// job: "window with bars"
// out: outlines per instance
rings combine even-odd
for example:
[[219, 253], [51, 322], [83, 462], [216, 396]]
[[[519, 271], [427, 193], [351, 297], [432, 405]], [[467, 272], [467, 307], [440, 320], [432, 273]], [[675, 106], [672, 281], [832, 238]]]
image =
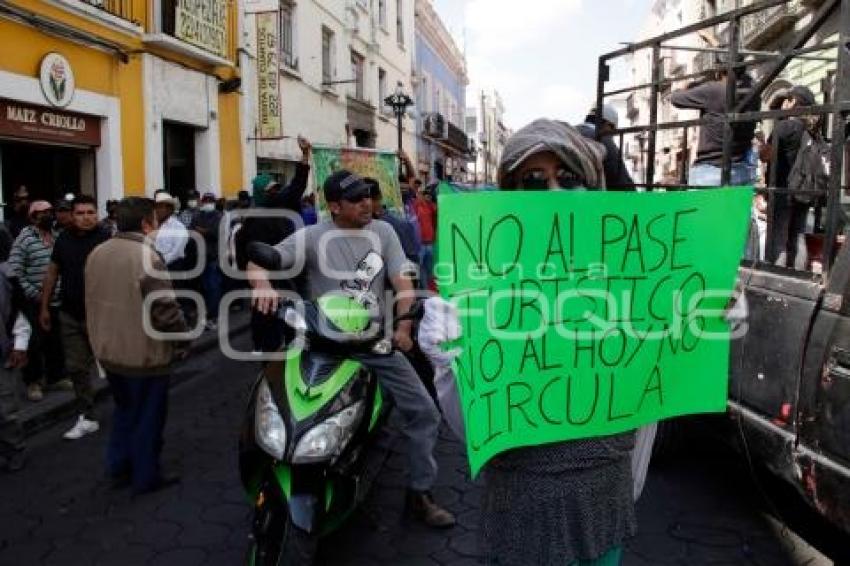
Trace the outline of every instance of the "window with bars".
[[352, 76], [354, 80], [354, 98], [361, 101], [365, 99], [364, 84], [364, 57], [355, 51], [351, 51], [351, 66]]
[[334, 79], [334, 32], [325, 27], [322, 27], [322, 83], [326, 86], [331, 86], [330, 84]]
[[385, 70], [379, 67], [378, 72], [378, 102], [377, 106], [384, 112], [386, 112], [388, 108], [383, 100], [388, 96], [387, 87], [387, 75]]
[[404, 34], [403, 11], [404, 7], [403, 0], [396, 0], [396, 29], [397, 41], [400, 46], [404, 46], [405, 42]]
[[421, 92], [419, 98], [422, 102], [421, 103], [421, 110], [426, 113], [430, 111], [430, 93], [429, 89], [430, 81], [428, 75], [423, 74], [421, 81]]
[[298, 68], [298, 61], [295, 53], [294, 26], [294, 15], [295, 5], [289, 2], [282, 2], [280, 6], [280, 39], [281, 61], [283, 65], [294, 70]]
[[387, 13], [386, 0], [378, 0], [378, 16], [379, 24], [382, 28], [386, 29], [387, 23]]

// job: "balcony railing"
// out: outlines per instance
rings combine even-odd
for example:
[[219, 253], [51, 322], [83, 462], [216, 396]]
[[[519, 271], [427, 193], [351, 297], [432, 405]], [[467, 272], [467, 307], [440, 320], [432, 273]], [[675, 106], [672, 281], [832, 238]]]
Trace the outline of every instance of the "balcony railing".
[[448, 124], [447, 141], [450, 146], [460, 152], [466, 154], [469, 152], [469, 141], [467, 136], [462, 129], [449, 122]]
[[442, 114], [436, 112], [428, 113], [423, 116], [423, 133], [428, 136], [438, 139], [445, 139], [446, 135], [446, 122]]
[[137, 19], [133, 9], [134, 0], [81, 0], [83, 3], [103, 11], [104, 12], [134, 23]]
[[[784, 32], [793, 27], [797, 17], [795, 5], [788, 3], [755, 13], [741, 19], [741, 41], [744, 48], [757, 49], [763, 46]], [[753, 1], [744, 3], [750, 5]]]

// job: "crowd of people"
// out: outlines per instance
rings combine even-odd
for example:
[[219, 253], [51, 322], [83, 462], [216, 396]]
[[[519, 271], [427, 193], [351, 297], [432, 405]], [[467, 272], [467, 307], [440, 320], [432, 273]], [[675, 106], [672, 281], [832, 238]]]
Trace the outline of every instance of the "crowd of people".
[[[244, 282], [229, 276], [225, 267], [246, 268], [245, 247], [251, 240], [277, 244], [301, 226], [319, 222], [315, 194], [305, 195], [312, 147], [306, 139], [298, 139], [303, 156], [290, 183], [285, 187], [265, 173], [254, 179], [252, 192], [240, 191], [236, 199], [229, 202], [209, 192], [188, 191], [184, 203], [164, 190], [157, 190], [151, 199], [108, 200], [102, 218], [92, 196], [68, 194], [56, 201], [32, 200], [25, 186], [15, 191], [12, 215], [0, 227], [0, 262], [3, 268], [1, 287], [9, 307], [5, 344], [17, 347], [25, 343], [24, 355], [16, 349], [4, 352], [8, 367], [0, 384], [0, 468], [17, 470], [24, 464], [20, 427], [15, 418], [21, 381], [27, 402], [38, 403], [54, 391], [74, 392], [77, 420], [62, 436], [73, 441], [100, 430], [92, 382], [94, 370], [114, 381], [107, 364], [97, 350], [102, 339], [117, 340], [115, 329], [102, 333], [114, 313], [102, 308], [91, 314], [92, 302], [87, 297], [94, 261], [87, 262], [95, 250], [110, 249], [116, 240], [127, 241], [127, 233], [147, 235], [174, 291], [195, 291], [204, 298], [201, 302], [178, 292], [174, 299], [186, 327], [216, 331], [222, 293], [239, 288]], [[416, 263], [428, 261], [436, 227], [434, 195], [424, 190], [415, 194], [412, 183], [405, 185], [405, 214], [396, 216], [380, 207], [382, 193], [376, 181], [372, 181], [370, 197], [376, 202], [375, 216], [389, 221], [405, 243], [407, 258]], [[280, 327], [275, 318], [252, 311], [252, 327], [255, 352], [270, 352], [280, 347]], [[104, 281], [122, 292], [128, 291], [116, 282], [120, 272], [104, 267], [97, 278], [98, 300], [110, 294], [102, 286]], [[264, 214], [267, 210], [288, 211], [297, 217]], [[142, 223], [122, 218], [122, 213], [136, 217], [142, 209]], [[111, 382], [113, 393], [127, 388]], [[153, 219], [146, 216], [149, 203]], [[118, 393], [116, 401], [127, 397]], [[123, 248], [134, 247], [125, 241]]]
[[[71, 441], [100, 430], [91, 381], [94, 367], [109, 381], [115, 404], [107, 457], [109, 474], [116, 485], [130, 485], [139, 494], [176, 482], [158, 468], [172, 364], [186, 355], [188, 344], [183, 338], [157, 338], [144, 327], [146, 307], [153, 330], [177, 337], [199, 324], [214, 331], [223, 293], [242, 284], [226, 274], [225, 265], [244, 271], [257, 294], [250, 321], [255, 352], [278, 350], [284, 333], [274, 311], [273, 291], [293, 288], [309, 299], [348, 288], [380, 297], [387, 286], [403, 297], [415, 289], [436, 290], [433, 271], [437, 211], [435, 185], [420, 181], [409, 158], [401, 153], [403, 209], [397, 212], [384, 208], [381, 183], [344, 170], [333, 173], [320, 189], [329, 215], [321, 219], [315, 195], [306, 195], [312, 150], [309, 140], [298, 138], [302, 156], [288, 185], [262, 173], [232, 204], [210, 192], [190, 191], [184, 204], [166, 191], [157, 191], [152, 199], [133, 197], [107, 203], [106, 217], [99, 219], [95, 200], [84, 194], [55, 201], [31, 200], [24, 187], [14, 194], [14, 212], [0, 236], [0, 251], [7, 255], [0, 266], [0, 344], [4, 363], [0, 372], [0, 465], [13, 472], [23, 466], [24, 441], [13, 407], [19, 367], [29, 402], [38, 402], [53, 390], [74, 390], [78, 409], [77, 423], [63, 435]], [[482, 550], [489, 563], [582, 564], [618, 564], [624, 542], [635, 530], [634, 432], [610, 437], [557, 443], [506, 452], [487, 464], [481, 524]], [[499, 187], [504, 190], [629, 190], [635, 188], [611, 136], [617, 125], [617, 112], [607, 107], [592, 110], [579, 126], [539, 119], [514, 133], [507, 142], [499, 168]], [[442, 416], [435, 397], [422, 382], [408, 354], [416, 348], [408, 320], [395, 329], [394, 340], [399, 352], [391, 356], [363, 356], [360, 361], [374, 370], [404, 418], [403, 433], [408, 445], [409, 484], [407, 503], [414, 516], [433, 528], [452, 527], [456, 518], [431, 495], [438, 469], [433, 453]], [[697, 159], [689, 174], [693, 185], [719, 186], [725, 121], [725, 71], [711, 80], [671, 94], [676, 107], [699, 110], [710, 122], [701, 128]], [[800, 149], [816, 129], [802, 117], [781, 120], [760, 148], [762, 159], [772, 163], [772, 186], [787, 188], [792, 182]], [[774, 231], [767, 253], [770, 259], [782, 254], [793, 264], [794, 246], [810, 205], [806, 200], [778, 194], [772, 208]], [[284, 266], [305, 265], [303, 275], [288, 281], [275, 280], [248, 259], [247, 246], [254, 241], [276, 246]], [[755, 125], [740, 124], [732, 128], [732, 183], [745, 184], [753, 180], [748, 154], [753, 146]], [[797, 86], [784, 96], [783, 109], [815, 104], [810, 90]], [[356, 274], [367, 261], [369, 277], [337, 280], [319, 268], [320, 257], [338, 273]], [[320, 252], [322, 237], [330, 230], [349, 231], [351, 239], [331, 239]], [[175, 289], [202, 293], [203, 306], [174, 294]], [[738, 95], [745, 96], [752, 80], [740, 74]], [[431, 350], [433, 366], [446, 366], [448, 358]], [[396, 314], [405, 314], [413, 300], [399, 298]], [[157, 278], [145, 265], [172, 275]]]

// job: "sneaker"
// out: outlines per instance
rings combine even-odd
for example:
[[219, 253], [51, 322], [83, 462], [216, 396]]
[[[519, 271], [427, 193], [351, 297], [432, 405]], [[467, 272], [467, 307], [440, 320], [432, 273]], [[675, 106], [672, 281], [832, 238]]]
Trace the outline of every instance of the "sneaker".
[[73, 391], [74, 388], [73, 383], [70, 379], [66, 378], [65, 379], [61, 379], [49, 385], [49, 388], [58, 391]]
[[419, 491], [409, 490], [407, 494], [407, 511], [412, 517], [430, 527], [443, 529], [453, 527], [456, 522], [454, 515], [447, 510], [438, 505], [434, 500], [432, 494], [428, 491]]
[[36, 402], [40, 401], [44, 398], [44, 394], [43, 389], [41, 385], [37, 383], [32, 383], [27, 386], [27, 397], [29, 401]]
[[99, 423], [96, 421], [86, 419], [84, 415], [80, 415], [75, 425], [63, 435], [63, 438], [67, 440], [77, 440], [88, 434], [89, 434], [99, 431]]

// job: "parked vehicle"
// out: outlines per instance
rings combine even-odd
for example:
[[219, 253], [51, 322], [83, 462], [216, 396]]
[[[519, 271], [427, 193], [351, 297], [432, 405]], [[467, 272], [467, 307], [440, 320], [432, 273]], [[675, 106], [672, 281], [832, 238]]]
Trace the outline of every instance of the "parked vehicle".
[[[710, 118], [726, 120], [730, 133], [736, 123], [757, 122], [769, 130], [778, 120], [796, 116], [821, 117], [822, 133], [831, 148], [824, 169], [829, 175], [827, 190], [807, 191], [760, 187], [768, 201], [802, 195], [811, 199], [805, 245], [808, 260], [804, 270], [768, 264], [756, 253], [739, 268], [741, 299], [746, 305], [746, 332], [731, 344], [728, 406], [736, 434], [751, 460], [791, 483], [818, 512], [844, 531], [850, 532], [850, 246], [845, 244], [850, 196], [847, 179], [848, 101], [850, 97], [850, 58], [846, 49], [850, 27], [850, 0], [830, 0], [806, 7], [811, 12], [783, 43], [783, 50], [770, 57], [754, 57], [740, 40], [742, 20], [755, 20], [771, 9], [792, 14], [792, 2], [749, 3], [681, 29], [635, 43], [600, 57], [597, 103], [600, 107], [606, 97], [648, 90], [649, 116], [640, 117], [635, 94], [629, 96], [628, 115], [634, 125], [616, 130], [622, 152], [626, 136], [637, 136], [645, 190], [688, 188], [689, 130], [709, 123], [703, 119], [660, 123], [659, 99], [675, 85], [700, 78], [700, 72], [689, 74], [685, 65], [674, 68], [664, 64], [669, 52], [679, 50], [701, 51], [702, 64], [719, 49], [682, 46], [681, 39], [702, 30], [723, 35], [726, 53], [719, 68], [732, 77], [739, 67], [756, 66], [755, 83], [742, 97], [736, 97], [735, 81], [727, 81], [726, 114]], [[823, 55], [822, 105], [782, 110], [746, 111], [750, 104], [778, 85], [773, 82], [789, 62], [820, 49]], [[651, 61], [650, 83], [606, 92], [610, 62], [620, 57], [641, 57], [648, 53]], [[682, 130], [676, 170], [656, 176], [657, 137], [661, 131]], [[724, 136], [721, 183], [730, 183], [732, 135]], [[666, 448], [675, 432], [676, 420], [662, 423], [659, 429], [659, 447]], [[840, 33], [835, 44], [823, 40], [837, 29]], [[662, 186], [657, 178], [674, 179]], [[774, 227], [768, 224], [768, 240]]]

